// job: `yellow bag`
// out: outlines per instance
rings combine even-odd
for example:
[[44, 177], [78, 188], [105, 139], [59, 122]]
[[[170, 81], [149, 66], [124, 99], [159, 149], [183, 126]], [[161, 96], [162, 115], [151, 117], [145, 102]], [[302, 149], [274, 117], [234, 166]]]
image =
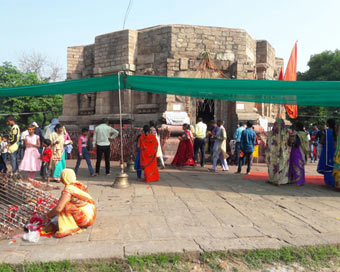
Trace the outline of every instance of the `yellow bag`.
[[12, 145], [8, 148], [8, 153], [10, 154], [15, 153], [18, 149], [18, 143], [16, 143]]

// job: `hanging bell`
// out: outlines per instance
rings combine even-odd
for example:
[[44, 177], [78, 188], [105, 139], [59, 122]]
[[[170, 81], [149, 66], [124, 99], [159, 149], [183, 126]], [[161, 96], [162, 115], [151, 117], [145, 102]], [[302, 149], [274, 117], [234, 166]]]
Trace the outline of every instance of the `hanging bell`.
[[128, 175], [124, 170], [124, 166], [122, 162], [120, 166], [121, 167], [121, 171], [119, 175], [116, 178], [112, 186], [115, 188], [120, 189], [128, 188], [130, 185], [128, 179]]
[[135, 172], [135, 168], [134, 167], [135, 163], [132, 159], [132, 155], [130, 159], [127, 163], [127, 170], [130, 172]]

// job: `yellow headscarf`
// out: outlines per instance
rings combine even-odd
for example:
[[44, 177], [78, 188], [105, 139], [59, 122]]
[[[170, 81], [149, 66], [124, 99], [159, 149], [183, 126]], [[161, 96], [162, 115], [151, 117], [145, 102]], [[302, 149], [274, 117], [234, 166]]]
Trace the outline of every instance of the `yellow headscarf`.
[[65, 186], [65, 191], [78, 198], [86, 201], [90, 203], [94, 203], [94, 202], [91, 196], [86, 192], [80, 188], [80, 187], [84, 186], [79, 182], [77, 181], [75, 172], [71, 169], [70, 169], [65, 168], [61, 173], [61, 179]]
[[65, 186], [69, 185], [73, 183], [77, 183], [75, 171], [74, 173], [74, 170], [70, 169], [66, 169], [68, 168], [64, 169], [61, 173], [61, 179]]

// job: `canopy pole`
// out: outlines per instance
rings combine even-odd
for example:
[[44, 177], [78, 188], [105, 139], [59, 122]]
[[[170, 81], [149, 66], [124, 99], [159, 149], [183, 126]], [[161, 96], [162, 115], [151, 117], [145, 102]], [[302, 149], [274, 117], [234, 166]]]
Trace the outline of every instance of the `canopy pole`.
[[121, 152], [120, 169], [121, 169], [120, 173], [116, 178], [113, 184], [113, 187], [120, 189], [126, 188], [130, 186], [129, 182], [128, 181], [128, 176], [125, 172], [124, 166], [123, 147], [123, 133], [122, 114], [121, 95], [121, 89], [120, 80], [121, 74], [125, 72], [123, 71], [119, 71], [118, 74], [118, 87], [119, 105], [119, 109], [120, 129], [120, 140]]
[[122, 72], [120, 70], [118, 73], [118, 86], [119, 104], [119, 109], [120, 127], [120, 137], [121, 155], [121, 159], [120, 164], [122, 165], [121, 168], [122, 172], [124, 172], [124, 166], [123, 149], [123, 134], [122, 129], [123, 131], [122, 119], [122, 115], [121, 96], [121, 92], [120, 77]]

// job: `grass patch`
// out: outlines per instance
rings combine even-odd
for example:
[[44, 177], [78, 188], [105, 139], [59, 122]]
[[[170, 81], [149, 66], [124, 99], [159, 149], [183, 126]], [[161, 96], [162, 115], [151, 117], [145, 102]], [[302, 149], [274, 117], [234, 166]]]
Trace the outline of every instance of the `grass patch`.
[[222, 252], [214, 252], [202, 253], [199, 258], [184, 256], [186, 255], [164, 254], [141, 256], [132, 256], [125, 259], [118, 260], [76, 262], [71, 262], [67, 261], [16, 265], [0, 264], [0, 272], [59, 272], [98, 271], [102, 272], [110, 271], [114, 272], [133, 271], [191, 271], [194, 267], [198, 267], [205, 271], [223, 271], [227, 268], [232, 272], [244, 271], [244, 268], [251, 269], [261, 269], [279, 264], [288, 265], [297, 264], [309, 270], [316, 270], [327, 267], [336, 268], [340, 266], [340, 245], [336, 246], [329, 246], [285, 247], [276, 250], [266, 249], [240, 251]]
[[241, 257], [244, 262], [251, 268], [258, 268], [263, 267], [264, 264], [272, 264], [279, 263], [287, 265], [294, 263], [300, 264], [301, 266], [308, 267], [318, 267], [327, 266], [330, 261], [333, 260], [339, 262], [340, 260], [340, 250], [339, 246], [317, 246], [313, 247], [309, 246], [310, 247], [285, 247], [275, 250], [262, 250], [246, 251]]

